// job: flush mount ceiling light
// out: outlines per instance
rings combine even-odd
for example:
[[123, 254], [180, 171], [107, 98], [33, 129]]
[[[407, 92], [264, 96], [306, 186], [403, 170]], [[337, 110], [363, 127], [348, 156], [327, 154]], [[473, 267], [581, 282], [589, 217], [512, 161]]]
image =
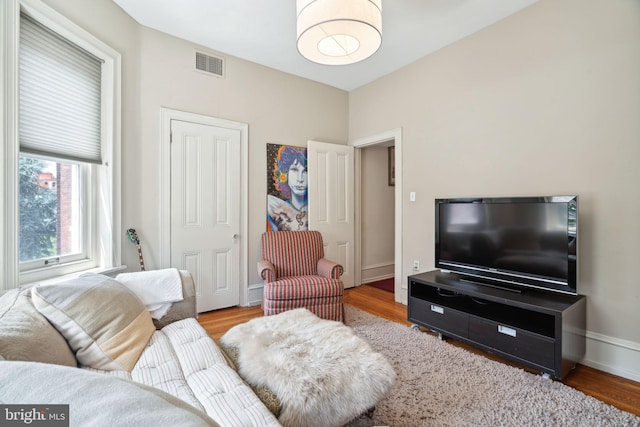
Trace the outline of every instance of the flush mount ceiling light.
[[381, 4], [382, 0], [297, 0], [297, 47], [302, 56], [313, 62], [326, 65], [342, 65], [355, 63], [364, 60], [377, 51], [380, 46], [382, 29]]

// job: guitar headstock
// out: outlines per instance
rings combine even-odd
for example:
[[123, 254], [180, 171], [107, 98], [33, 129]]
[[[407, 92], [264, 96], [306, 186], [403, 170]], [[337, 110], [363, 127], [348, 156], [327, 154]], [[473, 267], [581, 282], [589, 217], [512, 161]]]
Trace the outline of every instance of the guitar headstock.
[[126, 232], [128, 239], [133, 243], [137, 245], [141, 244], [136, 231], [136, 230], [132, 228], [131, 228], [126, 231]]

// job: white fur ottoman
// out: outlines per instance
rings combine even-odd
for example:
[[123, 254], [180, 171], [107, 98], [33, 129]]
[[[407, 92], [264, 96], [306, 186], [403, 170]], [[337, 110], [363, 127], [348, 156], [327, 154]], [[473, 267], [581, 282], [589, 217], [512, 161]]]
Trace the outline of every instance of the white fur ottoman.
[[395, 372], [383, 355], [375, 351], [350, 328], [339, 322], [320, 319], [308, 310], [301, 308], [270, 316], [257, 318], [232, 328], [219, 340], [223, 347], [234, 353], [239, 374], [253, 387], [267, 387], [276, 395], [281, 404], [278, 420], [285, 426], [342, 426], [369, 409], [382, 399], [395, 382]]

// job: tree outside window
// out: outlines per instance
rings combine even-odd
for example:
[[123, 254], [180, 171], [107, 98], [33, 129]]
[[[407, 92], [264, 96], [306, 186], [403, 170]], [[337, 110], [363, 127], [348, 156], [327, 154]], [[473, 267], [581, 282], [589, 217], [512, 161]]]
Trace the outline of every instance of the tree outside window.
[[20, 229], [19, 234], [20, 262], [25, 262], [71, 254], [79, 250], [79, 233], [77, 193], [78, 193], [77, 178], [78, 165], [73, 164], [46, 160], [25, 156], [20, 156], [19, 169], [19, 205]]

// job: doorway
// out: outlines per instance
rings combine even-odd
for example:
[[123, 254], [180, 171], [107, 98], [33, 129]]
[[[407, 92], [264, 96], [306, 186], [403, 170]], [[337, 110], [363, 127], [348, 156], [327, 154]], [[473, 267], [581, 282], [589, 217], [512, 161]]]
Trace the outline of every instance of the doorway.
[[395, 218], [393, 170], [390, 163], [393, 159], [394, 140], [388, 142], [367, 146], [359, 149], [361, 160], [361, 179], [360, 198], [361, 208], [360, 213], [361, 249], [361, 284], [371, 285], [394, 293], [394, 271], [395, 259], [394, 254]]
[[398, 128], [389, 131], [352, 141], [350, 145], [356, 147], [356, 167], [355, 171], [356, 181], [355, 213], [356, 219], [356, 284], [362, 284], [362, 246], [363, 226], [362, 216], [363, 208], [361, 196], [362, 192], [362, 149], [369, 147], [383, 147], [394, 146], [394, 153], [393, 166], [395, 171], [394, 178], [394, 216], [393, 232], [394, 248], [394, 298], [396, 302], [407, 304], [406, 284], [402, 281], [402, 177], [402, 130]]

